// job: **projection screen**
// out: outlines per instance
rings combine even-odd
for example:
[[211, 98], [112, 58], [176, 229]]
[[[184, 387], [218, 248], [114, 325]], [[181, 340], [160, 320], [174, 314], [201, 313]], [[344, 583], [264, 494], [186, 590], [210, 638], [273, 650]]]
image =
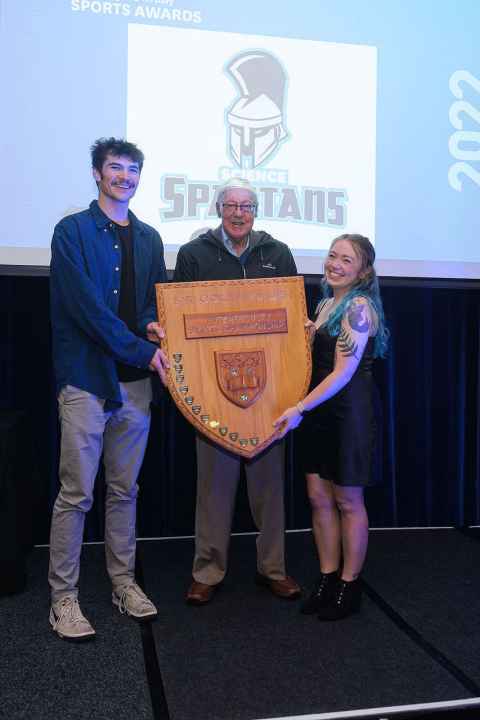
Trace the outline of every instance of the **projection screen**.
[[2, 187], [4, 213], [0, 241], [1, 266], [48, 266], [52, 229], [62, 216], [87, 206], [97, 194], [90, 167], [89, 147], [99, 136], [123, 136], [137, 143], [147, 156], [139, 188], [131, 209], [158, 229], [165, 244], [167, 265], [173, 268], [178, 247], [201, 229], [217, 225], [214, 201], [216, 188], [231, 176], [246, 176], [256, 188], [260, 202], [256, 225], [291, 246], [301, 273], [322, 273], [323, 257], [332, 239], [346, 231], [367, 234], [376, 246], [380, 275], [403, 277], [479, 278], [480, 260], [477, 237], [480, 184], [480, 51], [472, 30], [480, 25], [480, 5], [475, 1], [433, 3], [414, 0], [352, 0], [285, 3], [245, 0], [240, 6], [211, 0], [134, 0], [119, 2], [96, 0], [3, 0], [0, 4], [0, 44], [4, 173]]

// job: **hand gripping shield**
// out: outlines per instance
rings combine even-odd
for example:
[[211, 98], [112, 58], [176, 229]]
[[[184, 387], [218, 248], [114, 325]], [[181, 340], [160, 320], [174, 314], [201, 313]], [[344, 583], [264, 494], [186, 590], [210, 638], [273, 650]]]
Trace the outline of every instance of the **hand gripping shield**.
[[247, 458], [252, 458], [271, 444], [277, 438], [272, 422], [288, 407], [294, 405], [307, 394], [311, 373], [311, 355], [305, 324], [307, 319], [303, 277], [160, 284], [156, 286], [159, 321], [167, 334], [161, 344], [171, 363], [168, 379], [169, 390], [178, 408], [197, 430], [226, 449]]

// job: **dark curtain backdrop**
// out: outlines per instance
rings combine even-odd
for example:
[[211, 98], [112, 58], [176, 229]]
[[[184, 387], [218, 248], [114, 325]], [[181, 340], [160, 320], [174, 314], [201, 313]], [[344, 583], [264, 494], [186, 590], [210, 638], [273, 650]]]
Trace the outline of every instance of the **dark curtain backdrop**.
[[[388, 359], [376, 363], [375, 373], [380, 393], [382, 413], [380, 485], [368, 490], [367, 500], [372, 527], [463, 525], [480, 524], [480, 361], [479, 357], [480, 293], [479, 282], [384, 280], [381, 289], [392, 340]], [[48, 542], [50, 512], [58, 489], [57, 473], [59, 436], [51, 356], [49, 316], [49, 282], [46, 276], [5, 276], [0, 277], [1, 322], [0, 329], [0, 410], [22, 411], [28, 418], [34, 452], [34, 542]], [[138, 519], [138, 536], [149, 537], [193, 534], [195, 494], [195, 452], [193, 431], [173, 405], [167, 395], [153, 411], [150, 440], [140, 479], [141, 489]], [[288, 440], [286, 496], [287, 528], [302, 528], [311, 526], [303, 479], [298, 469], [294, 438]], [[95, 505], [88, 517], [86, 534], [89, 541], [103, 538], [103, 478], [98, 477]], [[244, 487], [241, 483], [233, 528], [239, 532], [253, 529]], [[320, 296], [319, 277], [311, 277], [305, 283], [310, 314]]]

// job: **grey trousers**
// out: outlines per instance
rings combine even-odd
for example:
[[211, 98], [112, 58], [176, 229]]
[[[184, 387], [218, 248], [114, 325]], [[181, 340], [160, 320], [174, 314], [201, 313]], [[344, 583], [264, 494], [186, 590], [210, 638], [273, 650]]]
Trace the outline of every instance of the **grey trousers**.
[[259, 532], [257, 540], [257, 568], [259, 573], [276, 580], [285, 578], [284, 535], [285, 524], [284, 515], [284, 443], [276, 443], [258, 458], [248, 462], [197, 435], [197, 487], [195, 553], [193, 565], [193, 579], [212, 586], [222, 581], [226, 573], [228, 551], [236, 494], [240, 475], [241, 463], [245, 461], [245, 469], [248, 496], [253, 518]]
[[51, 525], [49, 581], [53, 603], [68, 594], [77, 594], [85, 516], [92, 506], [94, 484], [102, 453], [104, 458], [106, 488], [105, 529], [106, 566], [113, 588], [120, 588], [134, 579], [136, 536], [136, 501], [138, 489], [137, 480], [145, 452], [150, 422], [151, 382], [149, 378], [120, 385], [123, 403], [119, 409], [104, 411], [104, 401], [96, 396], [72, 386], [66, 386], [61, 390], [58, 399], [61, 428], [61, 450], [59, 471], [61, 488], [54, 505]]

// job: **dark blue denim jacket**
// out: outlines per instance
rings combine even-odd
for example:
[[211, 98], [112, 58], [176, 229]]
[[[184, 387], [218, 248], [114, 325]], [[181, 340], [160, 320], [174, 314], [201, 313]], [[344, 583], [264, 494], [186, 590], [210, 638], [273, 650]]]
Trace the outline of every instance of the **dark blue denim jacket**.
[[[108, 405], [121, 404], [120, 388], [115, 365], [116, 361], [143, 368], [147, 368], [156, 349], [155, 345], [131, 332], [117, 314], [118, 309], [121, 269], [121, 248], [113, 225], [94, 200], [88, 210], [65, 217], [55, 227], [52, 243], [52, 256], [50, 268], [50, 291], [53, 357], [58, 391], [68, 384], [87, 391], [107, 400]], [[137, 219], [133, 213], [129, 212], [134, 250], [137, 319], [139, 335], [145, 336], [147, 323], [157, 320], [154, 284], [167, 279], [161, 238], [155, 229]]]

